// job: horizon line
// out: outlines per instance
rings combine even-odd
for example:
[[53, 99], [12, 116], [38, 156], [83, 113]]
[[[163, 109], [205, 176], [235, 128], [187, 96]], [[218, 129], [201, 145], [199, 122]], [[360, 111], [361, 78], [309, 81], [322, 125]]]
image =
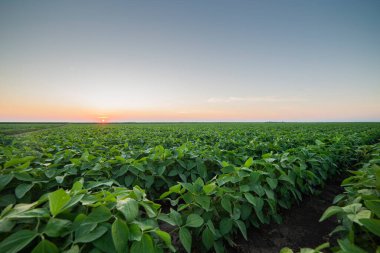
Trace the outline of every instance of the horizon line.
[[309, 120], [301, 121], [287, 121], [289, 120], [273, 121], [270, 120], [266, 121], [115, 121], [109, 122], [87, 121], [0, 121], [0, 124], [23, 124], [27, 123], [32, 124], [44, 123], [57, 124], [128, 124], [149, 123], [168, 123], [166, 124], [175, 123], [380, 123], [380, 120], [370, 121], [332, 121], [307, 121]]

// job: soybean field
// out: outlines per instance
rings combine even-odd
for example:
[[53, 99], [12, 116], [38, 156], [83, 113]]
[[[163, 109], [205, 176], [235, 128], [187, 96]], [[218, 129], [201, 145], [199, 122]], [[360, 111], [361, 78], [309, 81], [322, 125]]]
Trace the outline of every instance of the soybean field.
[[[75, 253], [84, 252], [99, 253], [127, 252], [134, 253], [173, 252], [238, 252], [236, 241], [249, 240], [248, 231], [259, 230], [265, 224], [282, 223], [283, 212], [302, 202], [305, 196], [317, 194], [331, 178], [347, 173], [365, 159], [370, 160], [372, 152], [378, 152], [378, 144], [380, 137], [380, 123], [130, 123], [126, 124], [88, 124], [34, 125], [0, 124], [0, 252], [58, 252]], [[345, 224], [351, 224], [350, 230], [341, 229], [341, 237], [347, 238], [336, 243], [337, 252], [350, 252], [351, 246], [369, 252], [376, 249], [380, 234], [375, 225], [379, 224], [380, 170], [376, 161], [372, 161], [369, 179], [374, 184], [363, 192], [355, 188], [362, 199], [352, 198], [353, 187], [361, 187], [355, 178], [346, 179], [351, 195], [342, 195], [335, 206], [323, 216], [321, 221], [338, 214], [356, 214], [364, 210], [360, 217], [348, 218]], [[367, 233], [360, 241], [355, 239], [355, 230], [353, 226], [361, 226], [360, 234]], [[338, 205], [341, 200], [346, 206], [353, 203], [363, 203], [346, 208]], [[323, 249], [314, 249], [308, 252], [318, 252]], [[354, 213], [349, 213], [349, 208], [354, 208]], [[284, 249], [285, 253], [293, 249]]]

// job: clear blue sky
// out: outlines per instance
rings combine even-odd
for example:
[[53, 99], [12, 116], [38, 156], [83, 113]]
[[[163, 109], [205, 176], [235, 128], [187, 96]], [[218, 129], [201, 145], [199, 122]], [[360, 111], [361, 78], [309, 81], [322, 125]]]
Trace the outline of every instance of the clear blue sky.
[[140, 1], [3, 1], [0, 5], [0, 121], [85, 121], [105, 118], [110, 121], [250, 121], [273, 120], [306, 121], [380, 121], [380, 1], [343, 1], [332, 0], [310, 1]]

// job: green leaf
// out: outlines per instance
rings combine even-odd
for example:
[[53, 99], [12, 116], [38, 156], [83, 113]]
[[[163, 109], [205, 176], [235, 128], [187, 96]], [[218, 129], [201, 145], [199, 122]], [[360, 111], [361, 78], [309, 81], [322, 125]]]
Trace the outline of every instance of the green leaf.
[[283, 174], [277, 179], [280, 180], [281, 180], [289, 183], [294, 186], [294, 180], [293, 180], [287, 175]]
[[0, 175], [0, 191], [1, 191], [10, 183], [14, 176], [12, 175], [14, 174], [8, 174], [4, 175]]
[[360, 221], [358, 220], [363, 219], [367, 219], [371, 217], [371, 212], [368, 210], [365, 209], [360, 211], [357, 213], [353, 214], [349, 214], [348, 213], [347, 218], [354, 222], [359, 223], [357, 224], [362, 225]]
[[209, 210], [211, 202], [211, 198], [208, 196], [203, 195], [197, 196], [198, 195], [194, 196], [194, 198], [195, 202], [199, 204], [199, 206], [206, 210]]
[[233, 223], [231, 219], [227, 218], [223, 218], [220, 222], [219, 227], [219, 229], [222, 235], [224, 235], [229, 234], [232, 228]]
[[171, 194], [174, 193], [170, 191], [170, 190], [168, 191], [167, 191], [161, 194], [159, 198], [160, 200], [165, 198]]
[[97, 226], [97, 224], [95, 223], [83, 223], [83, 218], [84, 220], [85, 216], [84, 214], [78, 214], [73, 223], [73, 227], [72, 227], [75, 232], [75, 238], [80, 238], [84, 236], [94, 230]]
[[33, 249], [32, 253], [58, 253], [59, 251], [59, 250], [55, 244], [45, 239], [42, 239], [39, 244]]
[[371, 210], [374, 214], [380, 218], [380, 200], [367, 200], [365, 201], [364, 202], [366, 207]]
[[129, 224], [129, 230], [130, 232], [129, 239], [132, 240], [140, 241], [142, 237], [142, 233], [143, 235], [141, 228], [136, 224]]
[[248, 202], [252, 204], [255, 210], [257, 215], [262, 222], [262, 210], [264, 203], [263, 199], [259, 198], [260, 197], [255, 197], [250, 193], [244, 193], [244, 195]]
[[60, 184], [62, 184], [65, 178], [65, 176], [56, 176], [55, 178], [57, 183]]
[[138, 203], [135, 199], [129, 198], [126, 199], [117, 201], [117, 208], [125, 217], [127, 222], [130, 222], [136, 219], [138, 215], [139, 211], [139, 208]]
[[342, 208], [338, 206], [332, 206], [328, 207], [321, 217], [319, 221], [320, 222], [321, 222], [338, 213], [343, 212]]
[[166, 169], [166, 166], [161, 166], [157, 168], [157, 173], [159, 176], [163, 175]]
[[250, 190], [250, 186], [248, 185], [241, 185], [240, 188], [240, 192], [249, 192]]
[[215, 241], [214, 244], [214, 249], [216, 253], [225, 253], [225, 248], [223, 244], [223, 241], [221, 240], [217, 240], [219, 241]]
[[143, 206], [144, 209], [149, 218], [153, 218], [157, 216], [157, 214], [155, 210], [154, 211], [150, 204], [142, 202], [140, 202], [140, 205]]
[[14, 194], [2, 194], [0, 200], [0, 207], [2, 207], [15, 204], [17, 200], [16, 201], [16, 196], [15, 198]]
[[252, 171], [250, 174], [250, 181], [251, 185], [257, 185], [260, 179], [261, 173], [260, 173], [257, 171]]
[[213, 234], [207, 226], [203, 231], [202, 234], [202, 239], [203, 245], [207, 248], [205, 249], [210, 250], [213, 246], [214, 242], [214, 238]]
[[376, 235], [380, 237], [380, 220], [376, 219], [360, 219], [359, 221], [371, 232]]
[[55, 216], [61, 212], [63, 211], [63, 207], [69, 202], [71, 198], [70, 195], [66, 193], [63, 189], [60, 189], [56, 191], [49, 194], [48, 197], [49, 201], [49, 205], [50, 211], [53, 216]]
[[190, 227], [200, 227], [204, 222], [203, 218], [197, 214], [191, 214], [187, 217], [186, 224], [185, 226]]
[[4, 167], [4, 169], [12, 166], [15, 165], [28, 162], [33, 160], [36, 158], [33, 156], [24, 156], [26, 157], [18, 158], [14, 158], [9, 161], [5, 162]]
[[256, 185], [251, 186], [253, 191], [259, 196], [262, 197], [265, 193], [265, 191], [263, 187], [259, 184], [254, 184]]
[[343, 240], [338, 240], [338, 243], [341, 248], [342, 249], [344, 253], [366, 253], [368, 252], [364, 250], [352, 243], [347, 239]]
[[66, 253], [80, 253], [80, 250], [78, 245], [74, 245], [68, 250], [63, 252]]
[[246, 241], [247, 239], [248, 241], [247, 236], [247, 232], [245, 224], [241, 221], [239, 220], [235, 220], [235, 222], [242, 234]]
[[[186, 189], [187, 190], [192, 193], [196, 192], [195, 188], [192, 184], [188, 183], [181, 183], [182, 187]], [[180, 174], [180, 176], [182, 175], [186, 180], [186, 176], [184, 174]]]
[[316, 145], [321, 146], [321, 145], [325, 145], [326, 144], [321, 141], [317, 139], [315, 141]]
[[320, 251], [324, 249], [326, 249], [330, 247], [330, 243], [329, 242], [325, 242], [327, 243], [324, 243], [315, 248], [316, 251]]
[[76, 195], [72, 197], [71, 198], [69, 202], [62, 208], [61, 212], [62, 212], [72, 207], [78, 203], [78, 202], [82, 200], [85, 195], [83, 194], [79, 194], [81, 195]]
[[125, 222], [119, 219], [116, 219], [112, 225], [112, 238], [117, 252], [119, 253], [123, 252], [127, 252], [128, 248], [129, 232], [128, 226], [127, 226]]
[[92, 231], [88, 233], [81, 233], [80, 236], [76, 237], [75, 239], [75, 243], [88, 243], [93, 241], [99, 238], [105, 233], [107, 232], [107, 228], [103, 226], [100, 226], [98, 227]]
[[274, 178], [267, 177], [266, 180], [269, 186], [270, 186], [272, 190], [276, 188], [278, 183], [278, 180], [276, 179], [272, 179]]
[[36, 231], [25, 230], [21, 230], [12, 234], [8, 237], [3, 240], [0, 244], [0, 252], [9, 253], [14, 253], [18, 252], [28, 245], [38, 234]]
[[287, 247], [283, 248], [280, 250], [280, 253], [294, 253], [293, 250]]
[[375, 172], [375, 181], [376, 189], [380, 191], [380, 167], [378, 166], [373, 166], [373, 168]]
[[[108, 230], [105, 234], [96, 240], [92, 242], [93, 245], [103, 253], [115, 253], [117, 252], [113, 243], [112, 233], [111, 230]], [[128, 253], [128, 247], [124, 252]], [[107, 227], [110, 224], [106, 224]]]
[[315, 253], [317, 252], [313, 249], [309, 248], [301, 248], [300, 251], [300, 253]]
[[5, 218], [6, 219], [0, 219], [0, 232], [10, 232], [12, 230], [16, 223], [15, 222]]
[[174, 210], [175, 209], [170, 209], [169, 217], [174, 221], [175, 225], [180, 226], [181, 226], [183, 222], [181, 214]]
[[150, 235], [146, 234], [145, 233], [142, 237], [141, 241], [137, 241], [133, 242], [132, 247], [131, 245], [130, 253], [155, 253], [154, 244], [153, 246], [153, 241]]
[[235, 168], [233, 166], [229, 165], [224, 166], [223, 164], [222, 172], [225, 174], [233, 173], [235, 170]]
[[16, 197], [20, 199], [21, 198], [32, 188], [34, 184], [27, 184], [23, 183], [23, 184], [18, 185], [15, 190], [15, 193]]
[[64, 234], [70, 227], [72, 223], [70, 220], [59, 219], [55, 218], [50, 218], [43, 232], [50, 237], [58, 237]]
[[257, 204], [257, 202], [256, 197], [255, 197], [250, 193], [244, 193], [244, 195], [248, 202], [252, 204], [254, 206], [258, 205]]
[[34, 203], [26, 204], [21, 203], [16, 205], [12, 208], [13, 205], [8, 205], [6, 209], [8, 210], [6, 212], [2, 211], [1, 215], [4, 217], [10, 218], [14, 218], [14, 216], [19, 214], [20, 213], [27, 211], [31, 209], [37, 205], [35, 201]]
[[76, 181], [73, 185], [70, 191], [73, 193], [81, 191], [83, 188], [83, 178], [82, 180]]
[[190, 232], [186, 227], [181, 227], [179, 231], [179, 237], [182, 244], [186, 251], [186, 252], [191, 253], [192, 239]]
[[236, 205], [233, 207], [233, 212], [231, 216], [232, 219], [236, 220], [240, 219], [241, 213], [241, 207]]
[[52, 169], [47, 169], [46, 171], [45, 169], [44, 175], [45, 173], [46, 177], [50, 178], [49, 179], [56, 175], [57, 171], [58, 170]]
[[362, 204], [360, 203], [353, 203], [348, 205], [347, 205], [343, 207], [342, 208], [342, 209], [345, 213], [354, 214], [358, 212], [362, 208]]
[[111, 212], [107, 207], [103, 206], [99, 206], [95, 208], [94, 208], [90, 214], [88, 216], [85, 221], [87, 223], [100, 223], [108, 221], [112, 216]]
[[168, 189], [172, 192], [175, 193], [180, 193], [181, 189], [181, 184], [177, 184], [177, 185], [172, 186]]
[[89, 190], [102, 186], [108, 186], [108, 187], [112, 185], [115, 182], [111, 180], [107, 180], [109, 181], [94, 181], [88, 182], [86, 189]]
[[32, 175], [27, 172], [17, 172], [14, 174], [17, 179], [21, 181], [23, 181], [34, 182], [35, 180], [35, 178], [31, 176]]
[[217, 185], [213, 182], [214, 183], [207, 184], [203, 186], [203, 191], [208, 195], [209, 195], [215, 190], [216, 186]]
[[222, 207], [229, 213], [232, 214], [232, 210], [231, 203], [229, 199], [229, 198], [224, 197], [223, 199], [222, 197], [221, 203]]
[[16, 207], [14, 207], [14, 209], [7, 214], [6, 217], [9, 218], [15, 219], [30, 218], [46, 218], [50, 216], [48, 210], [44, 208], [36, 208], [36, 209], [21, 211], [23, 210], [16, 210]]
[[159, 213], [157, 217], [157, 219], [165, 222], [173, 226], [177, 225], [176, 224], [175, 221], [171, 218], [170, 218], [168, 214], [160, 213]]
[[175, 248], [173, 247], [170, 234], [164, 231], [158, 229], [154, 231], [164, 242], [166, 246], [170, 249], [172, 250], [170, 251], [175, 251]]
[[253, 158], [251, 157], [245, 162], [244, 167], [250, 168], [249, 167], [255, 162], [253, 162]]

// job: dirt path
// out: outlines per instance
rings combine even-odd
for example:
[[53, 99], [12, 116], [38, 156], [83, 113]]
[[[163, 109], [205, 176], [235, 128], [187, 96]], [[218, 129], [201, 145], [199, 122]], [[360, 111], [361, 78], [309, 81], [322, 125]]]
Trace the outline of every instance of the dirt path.
[[228, 252], [253, 253], [278, 253], [284, 247], [289, 247], [294, 250], [298, 250], [302, 247], [315, 247], [325, 242], [329, 241], [329, 233], [337, 226], [337, 222], [334, 218], [320, 223], [318, 221], [323, 213], [332, 203], [335, 196], [343, 190], [339, 185], [344, 177], [338, 177], [334, 180], [329, 182], [318, 196], [306, 197], [299, 206], [294, 205], [291, 210], [287, 210], [284, 214], [284, 221], [281, 225], [276, 224], [266, 225], [258, 230], [250, 230], [248, 236], [248, 241], [243, 240], [237, 241], [238, 247]]

